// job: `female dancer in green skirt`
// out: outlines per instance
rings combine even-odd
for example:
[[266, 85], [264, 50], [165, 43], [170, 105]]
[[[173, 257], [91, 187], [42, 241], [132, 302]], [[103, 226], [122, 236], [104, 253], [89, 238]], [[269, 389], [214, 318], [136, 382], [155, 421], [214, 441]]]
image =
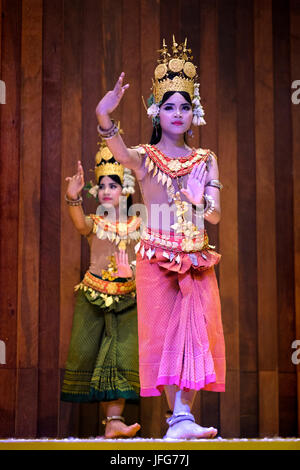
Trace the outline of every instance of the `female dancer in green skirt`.
[[105, 438], [133, 437], [141, 426], [137, 423], [130, 426], [126, 425], [122, 416], [126, 400], [137, 401], [139, 396], [138, 345], [136, 299], [134, 272], [134, 245], [139, 236], [140, 219], [135, 216], [127, 218], [126, 210], [122, 221], [119, 202], [127, 198], [127, 207], [134, 189], [134, 179], [130, 171], [114, 160], [113, 156], [105, 144], [101, 144], [96, 157], [95, 174], [97, 183], [89, 192], [99, 199], [100, 205], [97, 210], [97, 215], [93, 214], [87, 216], [83, 213], [81, 192], [84, 186], [84, 174], [81, 162], [78, 162], [77, 172], [74, 176], [66, 178], [68, 182], [66, 198], [71, 219], [78, 232], [87, 238], [90, 248], [90, 266], [80, 284], [75, 288], [77, 292], [70, 345], [61, 395], [62, 400], [74, 402], [101, 402], [106, 416], [105, 423]]

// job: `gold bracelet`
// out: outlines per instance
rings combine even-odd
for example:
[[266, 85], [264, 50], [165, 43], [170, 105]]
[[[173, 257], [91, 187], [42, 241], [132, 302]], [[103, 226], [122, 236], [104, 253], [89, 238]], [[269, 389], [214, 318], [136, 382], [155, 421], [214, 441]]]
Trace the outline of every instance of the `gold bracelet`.
[[114, 120], [111, 120], [112, 124], [110, 128], [108, 129], [103, 129], [98, 123], [97, 127], [97, 130], [99, 134], [102, 138], [106, 140], [111, 138], [115, 136], [119, 131], [119, 127], [116, 124]]
[[212, 179], [214, 180], [210, 180], [207, 184], [206, 182], [205, 188], [207, 186], [215, 187], [219, 189], [220, 190], [224, 189], [223, 188], [223, 187], [222, 183], [218, 180]]
[[97, 126], [97, 130], [100, 135], [103, 136], [110, 133], [113, 129], [115, 125], [115, 122], [112, 118], [111, 121], [111, 126], [107, 129], [103, 129], [100, 125], [99, 123]]
[[65, 199], [68, 205], [71, 206], [78, 206], [82, 204], [83, 200], [81, 196], [76, 200], [72, 200], [68, 199], [67, 195], [65, 195]]
[[215, 207], [215, 202], [211, 195], [204, 194], [205, 204], [204, 210], [204, 214], [209, 215], [214, 211]]

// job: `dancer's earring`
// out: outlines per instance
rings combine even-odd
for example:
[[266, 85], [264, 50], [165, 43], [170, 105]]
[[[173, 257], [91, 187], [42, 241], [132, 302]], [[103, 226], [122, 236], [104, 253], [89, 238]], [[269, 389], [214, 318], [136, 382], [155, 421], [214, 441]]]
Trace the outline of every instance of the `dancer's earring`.
[[193, 130], [190, 128], [187, 132], [188, 136], [192, 138], [194, 137]]

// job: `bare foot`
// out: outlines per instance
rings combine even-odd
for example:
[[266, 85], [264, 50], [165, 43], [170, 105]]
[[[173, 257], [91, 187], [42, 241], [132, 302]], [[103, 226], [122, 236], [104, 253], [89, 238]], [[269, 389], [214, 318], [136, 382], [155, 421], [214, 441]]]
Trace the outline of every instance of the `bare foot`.
[[209, 439], [214, 438], [217, 434], [217, 429], [210, 427], [209, 428], [200, 426], [195, 423], [188, 420], [184, 420], [170, 426], [164, 438], [165, 439]]
[[141, 427], [138, 423], [128, 426], [121, 421], [119, 420], [111, 420], [106, 424], [105, 431], [105, 438], [108, 439], [118, 438], [125, 437], [127, 438], [134, 437]]

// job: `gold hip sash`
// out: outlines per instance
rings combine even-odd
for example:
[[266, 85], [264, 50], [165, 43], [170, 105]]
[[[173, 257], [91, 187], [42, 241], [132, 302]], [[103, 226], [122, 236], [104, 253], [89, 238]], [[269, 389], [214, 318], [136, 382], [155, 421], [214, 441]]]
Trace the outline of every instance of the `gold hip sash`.
[[87, 287], [95, 290], [102, 293], [113, 295], [123, 295], [127, 294], [136, 290], [135, 280], [131, 280], [123, 282], [102, 280], [95, 276], [91, 272], [87, 271], [82, 281], [82, 284]]
[[185, 240], [184, 237], [177, 234], [172, 234], [165, 232], [166, 233], [153, 230], [147, 227], [142, 234], [141, 238], [143, 242], [147, 243], [154, 247], [160, 248], [168, 251], [179, 252], [198, 252], [209, 248], [209, 244], [208, 235], [205, 229], [201, 234], [195, 236], [188, 240]]

